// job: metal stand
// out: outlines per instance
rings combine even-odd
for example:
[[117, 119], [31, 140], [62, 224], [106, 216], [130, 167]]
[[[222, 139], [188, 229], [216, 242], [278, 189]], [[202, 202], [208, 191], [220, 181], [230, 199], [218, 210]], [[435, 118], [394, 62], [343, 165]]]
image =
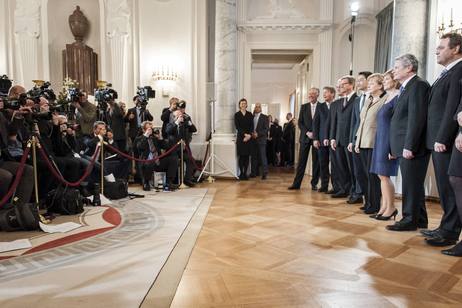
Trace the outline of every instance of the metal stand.
[[101, 194], [104, 195], [104, 142], [102, 139], [100, 142], [100, 149], [101, 171], [100, 169], [101, 177], [101, 184], [100, 191], [101, 189]]
[[[197, 182], [199, 182], [203, 175], [204, 174], [210, 175], [209, 176], [208, 182], [215, 182], [214, 176], [223, 174], [228, 173], [232, 174], [236, 179], [240, 178], [234, 173], [231, 170], [215, 153], [214, 146], [213, 134], [215, 131], [215, 116], [214, 118], [215, 110], [215, 100], [210, 100], [211, 116], [211, 129], [212, 133], [209, 141], [210, 151], [210, 155], [207, 160], [198, 178]], [[215, 172], [215, 159], [219, 163], [224, 170], [219, 172]], [[206, 171], [207, 167], [210, 163], [210, 171]]]
[[[32, 152], [33, 173], [34, 183], [35, 201], [37, 208], [37, 212], [39, 213], [39, 207], [40, 201], [39, 203], [38, 184], [37, 163], [36, 148], [38, 143], [37, 140], [36, 136], [32, 136], [31, 140]], [[39, 214], [39, 217], [40, 221], [45, 224], [49, 224], [50, 220], [46, 219], [43, 215]]]
[[184, 142], [185, 141], [181, 140], [180, 141], [181, 156], [180, 163], [180, 175], [181, 183], [179, 187], [181, 189], [185, 189], [189, 188], [188, 186], [184, 184]]

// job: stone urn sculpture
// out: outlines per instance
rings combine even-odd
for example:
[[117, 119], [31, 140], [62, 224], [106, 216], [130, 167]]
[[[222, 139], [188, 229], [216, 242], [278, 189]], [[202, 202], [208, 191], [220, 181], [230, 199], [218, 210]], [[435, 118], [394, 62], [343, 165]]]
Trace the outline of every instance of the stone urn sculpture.
[[76, 8], [73, 13], [73, 14], [69, 16], [69, 24], [71, 31], [74, 36], [75, 40], [78, 42], [83, 42], [84, 37], [87, 35], [89, 28], [89, 24], [88, 20], [82, 12], [79, 6], [76, 6]]

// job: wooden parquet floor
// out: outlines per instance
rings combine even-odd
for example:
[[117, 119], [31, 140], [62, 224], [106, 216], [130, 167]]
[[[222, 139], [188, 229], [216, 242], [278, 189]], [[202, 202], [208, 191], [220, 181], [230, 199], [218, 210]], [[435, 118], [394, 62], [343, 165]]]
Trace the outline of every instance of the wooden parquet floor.
[[[215, 187], [217, 191], [172, 303], [173, 307], [462, 307], [462, 259], [442, 255], [439, 249], [427, 246], [418, 232], [387, 232], [384, 227], [391, 222], [376, 221], [361, 213], [358, 205], [347, 205], [344, 200], [335, 200], [324, 194], [313, 192], [309, 189], [309, 179], [305, 178], [303, 190], [297, 191], [287, 191], [294, 175], [280, 172], [271, 174], [266, 182], [259, 179], [243, 182], [223, 180], [210, 184], [202, 184], [203, 187]], [[431, 228], [438, 225], [441, 211], [437, 203], [427, 203]], [[401, 213], [399, 200], [395, 202]]]

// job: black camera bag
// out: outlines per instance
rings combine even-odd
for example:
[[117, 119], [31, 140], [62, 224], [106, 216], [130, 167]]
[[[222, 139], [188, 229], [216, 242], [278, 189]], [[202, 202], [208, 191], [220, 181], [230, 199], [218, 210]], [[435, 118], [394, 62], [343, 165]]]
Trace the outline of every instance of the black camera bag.
[[14, 205], [9, 203], [0, 208], [0, 230], [9, 232], [12, 231], [16, 231], [21, 230], [21, 227], [17, 218], [17, 215], [16, 210]]
[[11, 231], [26, 230], [26, 231], [38, 229], [40, 220], [37, 206], [32, 203], [26, 203], [24, 204], [6, 204], [4, 207], [0, 208], [0, 229], [4, 231]]
[[116, 181], [115, 182], [111, 182], [105, 181], [104, 186], [104, 196], [112, 200], [115, 200], [124, 198], [128, 196], [128, 184], [125, 180], [121, 179], [116, 179]]
[[58, 213], [64, 215], [73, 215], [81, 213], [84, 211], [84, 199], [80, 193], [78, 189], [65, 186], [60, 186], [55, 189], [50, 191], [47, 196], [47, 201], [46, 201], [48, 212]]

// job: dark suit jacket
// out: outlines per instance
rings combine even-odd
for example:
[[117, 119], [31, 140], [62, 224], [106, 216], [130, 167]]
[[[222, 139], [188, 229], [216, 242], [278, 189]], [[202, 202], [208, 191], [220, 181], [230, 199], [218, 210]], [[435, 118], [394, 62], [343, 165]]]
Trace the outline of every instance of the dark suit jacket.
[[[454, 146], [453, 145], [451, 159], [449, 167], [448, 174], [452, 176], [462, 177], [462, 152], [461, 152]], [[455, 120], [457, 124], [457, 114], [462, 111], [462, 99], [457, 110], [454, 116], [454, 120]], [[459, 127], [459, 133], [462, 133], [462, 127]]]
[[314, 140], [316, 140], [320, 141], [323, 147], [322, 143], [324, 139], [329, 139], [329, 126], [328, 128], [329, 122], [328, 123], [329, 113], [329, 108], [328, 108], [326, 103], [320, 103], [317, 107], [313, 121], [313, 130]]
[[339, 146], [347, 146], [350, 142], [351, 120], [351, 116], [355, 99], [358, 97], [354, 92], [353, 94], [347, 102], [344, 108], [343, 104], [344, 98], [340, 99], [340, 104], [337, 109], [336, 120], [336, 125], [335, 138]]
[[268, 116], [261, 113], [258, 120], [257, 125], [255, 128], [255, 131], [257, 134], [256, 142], [259, 144], [266, 144], [269, 128], [269, 121]]
[[448, 73], [435, 82], [430, 89], [427, 121], [426, 144], [427, 149], [433, 150], [435, 141], [446, 145], [447, 149], [450, 149], [454, 142], [458, 131], [458, 125], [453, 119], [454, 114], [457, 110], [462, 93], [460, 80], [462, 79], [462, 62], [459, 62], [447, 72]]
[[289, 144], [294, 144], [295, 140], [295, 127], [293, 123], [293, 120], [289, 121], [291, 122], [284, 123], [283, 128], [282, 138], [284, 143]]
[[390, 124], [390, 143], [392, 156], [401, 157], [404, 148], [413, 152], [414, 156], [421, 156], [426, 153], [425, 144], [425, 134], [428, 106], [428, 92], [430, 87], [428, 82], [415, 75], [408, 83], [396, 102]]
[[162, 110], [161, 119], [163, 123], [162, 126], [162, 134], [163, 138], [167, 138], [166, 128], [168, 123], [170, 122], [170, 117], [172, 112], [169, 107], [167, 107]]
[[[351, 122], [350, 139], [350, 143], [351, 143], [355, 144], [356, 140], [356, 134], [358, 130], [360, 123], [360, 111], [361, 113], [360, 106], [361, 96], [357, 96], [354, 102], [353, 103], [353, 109], [351, 115]], [[363, 102], [363, 107], [366, 102], [367, 101]]]
[[343, 98], [338, 98], [338, 99], [331, 103], [331, 105], [329, 111], [328, 121], [327, 125], [329, 130], [329, 140], [336, 139], [337, 125], [337, 113], [338, 109], [342, 107]]
[[125, 140], [126, 138], [125, 127], [125, 121], [124, 117], [123, 112], [118, 103], [114, 103], [112, 112], [112, 116], [108, 112], [108, 125], [109, 125], [113, 132], [114, 140]]
[[[313, 132], [313, 120], [311, 112], [311, 107], [310, 103], [304, 103], [306, 104], [302, 104], [299, 115], [298, 123], [300, 131], [300, 137], [299, 139], [300, 143], [310, 143], [312, 140], [305, 134], [308, 132]], [[316, 115], [320, 103], [318, 102], [316, 107], [315, 114]]]
[[[129, 123], [128, 135], [131, 139], [135, 139], [136, 137], [139, 133], [139, 129], [136, 116], [137, 115], [136, 111], [136, 107], [135, 107], [128, 109], [127, 113], [125, 117], [125, 121]], [[154, 117], [150, 114], [149, 110], [146, 109], [142, 118], [142, 122], [145, 121], [152, 121]], [[134, 114], [136, 118], [130, 119], [129, 119], [129, 114]]]

